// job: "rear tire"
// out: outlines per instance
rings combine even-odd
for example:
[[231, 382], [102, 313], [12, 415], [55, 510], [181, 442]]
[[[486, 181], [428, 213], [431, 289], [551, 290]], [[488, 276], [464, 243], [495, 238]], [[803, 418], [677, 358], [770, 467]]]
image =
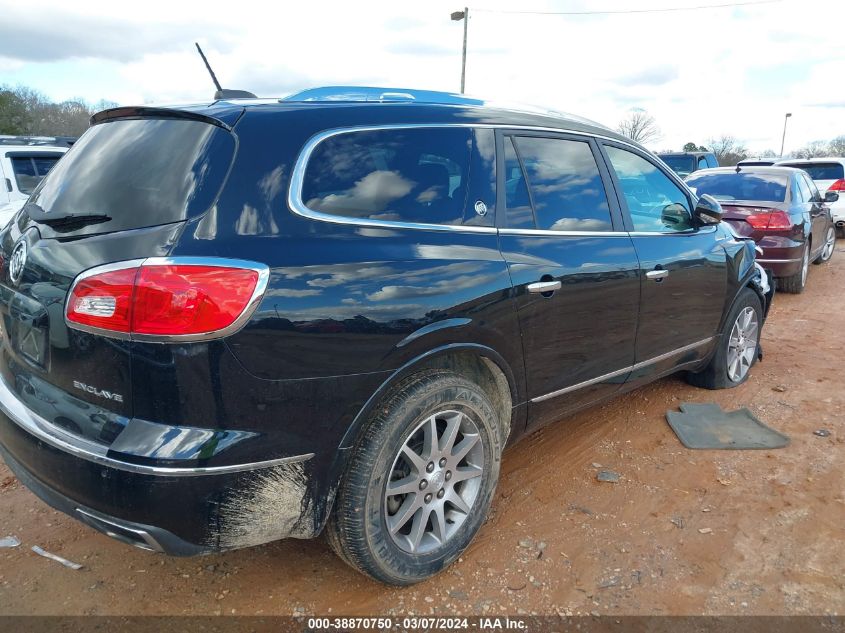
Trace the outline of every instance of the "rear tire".
[[445, 370], [430, 370], [405, 379], [376, 407], [355, 448], [341, 482], [327, 528], [328, 541], [336, 553], [355, 569], [381, 582], [400, 586], [413, 584], [437, 574], [457, 558], [471, 542], [485, 520], [496, 487], [507, 426], [482, 388], [460, 375]]
[[777, 283], [778, 289], [783, 292], [794, 294], [799, 294], [803, 292], [805, 288], [809, 270], [809, 259], [810, 247], [809, 243], [805, 243], [804, 249], [802, 253], [802, 260], [801, 268], [798, 273], [788, 277], [778, 278]]
[[739, 295], [726, 320], [725, 328], [718, 343], [718, 347], [708, 366], [700, 372], [686, 374], [687, 381], [694, 386], [710, 389], [722, 389], [735, 387], [745, 382], [750, 374], [750, 369], [757, 361], [760, 343], [760, 334], [763, 321], [762, 305], [757, 293], [746, 287]]
[[822, 264], [830, 260], [835, 250], [836, 236], [835, 226], [831, 225], [828, 229], [825, 236], [825, 243], [820, 255], [812, 262], [817, 265]]

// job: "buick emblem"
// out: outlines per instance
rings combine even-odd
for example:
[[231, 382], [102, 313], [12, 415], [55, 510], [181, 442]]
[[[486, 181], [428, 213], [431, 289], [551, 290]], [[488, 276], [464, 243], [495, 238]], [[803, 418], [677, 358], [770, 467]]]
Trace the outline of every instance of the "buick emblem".
[[16, 284], [20, 281], [25, 265], [27, 257], [27, 243], [21, 240], [14, 248], [9, 264], [9, 270], [10, 280]]

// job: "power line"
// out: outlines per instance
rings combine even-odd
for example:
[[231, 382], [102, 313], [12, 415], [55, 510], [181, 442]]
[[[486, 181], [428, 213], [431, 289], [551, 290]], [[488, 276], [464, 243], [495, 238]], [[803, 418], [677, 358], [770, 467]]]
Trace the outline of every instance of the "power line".
[[589, 11], [539, 11], [501, 10], [473, 8], [474, 12], [509, 14], [542, 15], [580, 16], [593, 15], [608, 15], [677, 12], [712, 9], [748, 6], [778, 3], [783, 0], [755, 0], [746, 2], [736, 2], [720, 4], [703, 5], [687, 7], [674, 7], [643, 9], [621, 10]]

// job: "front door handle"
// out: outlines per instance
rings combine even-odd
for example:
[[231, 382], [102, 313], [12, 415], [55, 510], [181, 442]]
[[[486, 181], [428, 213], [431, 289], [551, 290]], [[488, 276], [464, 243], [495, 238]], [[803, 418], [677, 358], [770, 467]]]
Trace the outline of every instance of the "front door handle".
[[528, 293], [539, 294], [550, 293], [560, 289], [562, 285], [560, 280], [553, 281], [545, 281], [535, 282], [527, 285]]
[[656, 270], [648, 271], [646, 274], [647, 279], [659, 282], [670, 275], [668, 270], [658, 269], [660, 270]]

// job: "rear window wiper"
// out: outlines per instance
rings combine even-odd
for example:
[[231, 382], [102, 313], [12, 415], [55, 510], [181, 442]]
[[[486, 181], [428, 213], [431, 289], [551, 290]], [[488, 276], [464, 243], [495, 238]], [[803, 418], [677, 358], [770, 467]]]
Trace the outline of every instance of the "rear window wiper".
[[36, 221], [41, 224], [45, 224], [58, 232], [72, 231], [83, 228], [90, 225], [99, 224], [111, 221], [113, 217], [103, 214], [83, 214], [75, 215], [71, 214], [57, 218], [38, 218]]

